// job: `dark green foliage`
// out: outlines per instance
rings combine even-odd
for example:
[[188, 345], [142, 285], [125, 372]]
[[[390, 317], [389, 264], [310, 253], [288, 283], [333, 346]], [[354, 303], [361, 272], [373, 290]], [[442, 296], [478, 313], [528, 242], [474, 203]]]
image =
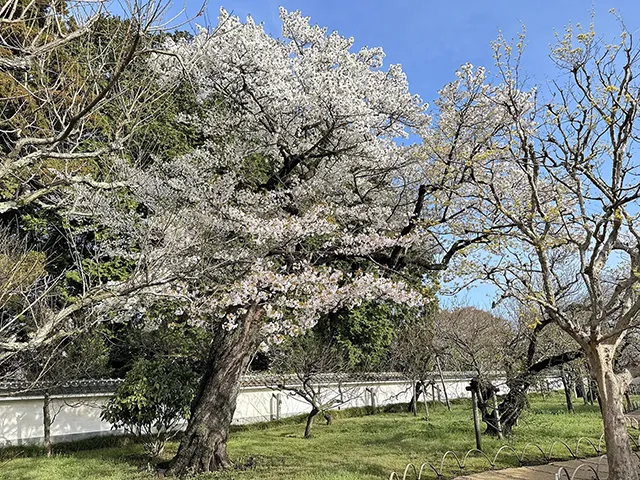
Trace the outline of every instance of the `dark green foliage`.
[[384, 302], [367, 302], [357, 307], [326, 316], [314, 328], [322, 341], [334, 344], [344, 357], [345, 364], [350, 370], [363, 371], [373, 371], [388, 368], [390, 359], [390, 349], [398, 331], [405, 325], [413, 323], [421, 314], [420, 310], [402, 305]]
[[110, 364], [114, 369], [116, 377], [124, 377], [125, 373], [129, 371], [138, 360], [145, 360], [170, 359], [199, 374], [203, 371], [206, 351], [212, 335], [202, 328], [190, 325], [186, 314], [176, 315], [182, 313], [179, 305], [172, 302], [165, 302], [156, 304], [142, 316], [135, 318], [127, 324], [117, 324], [111, 325], [111, 335]]
[[317, 328], [325, 339], [333, 339], [337, 348], [342, 352], [348, 365], [353, 369], [362, 370], [376, 370], [386, 363], [388, 356], [388, 350], [394, 337], [394, 329], [398, 322], [398, 316], [406, 313], [397, 305], [382, 303], [366, 303], [356, 308], [347, 310], [325, 318], [318, 324]]
[[102, 412], [102, 418], [117, 428], [123, 428], [130, 432], [140, 436], [148, 453], [155, 456], [161, 453], [167, 440], [175, 435], [175, 430], [180, 421], [189, 417], [191, 402], [195, 393], [197, 378], [191, 369], [175, 361], [167, 359], [154, 361], [139, 360], [127, 374], [124, 381], [119, 387]]
[[48, 390], [53, 391], [74, 380], [109, 378], [111, 371], [108, 365], [109, 348], [106, 341], [105, 332], [102, 328], [94, 328], [88, 331], [82, 331], [72, 336], [63, 337], [60, 341], [46, 344], [38, 349], [26, 351], [15, 359], [15, 364], [20, 365], [21, 371], [26, 381], [34, 382], [34, 387], [38, 390]]

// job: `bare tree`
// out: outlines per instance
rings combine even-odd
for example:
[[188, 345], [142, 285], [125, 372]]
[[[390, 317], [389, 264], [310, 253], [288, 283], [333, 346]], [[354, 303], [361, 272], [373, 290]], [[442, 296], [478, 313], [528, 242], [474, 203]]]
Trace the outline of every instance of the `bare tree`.
[[464, 65], [459, 80], [442, 91], [440, 126], [459, 141], [459, 168], [471, 172], [472, 184], [457, 192], [478, 211], [479, 230], [484, 218], [501, 217], [508, 225], [488, 254], [476, 263], [475, 273], [493, 281], [502, 291], [503, 298], [515, 298], [523, 304], [540, 307], [545, 317], [569, 334], [585, 353], [598, 386], [603, 413], [610, 479], [637, 479], [623, 415], [623, 395], [632, 377], [631, 369], [616, 369], [616, 352], [628, 333], [638, 326], [640, 269], [640, 234], [637, 229], [640, 194], [638, 166], [632, 155], [637, 147], [638, 105], [637, 65], [640, 55], [634, 39], [621, 22], [622, 30], [618, 44], [610, 44], [598, 38], [593, 28], [568, 27], [550, 53], [562, 76], [550, 84], [551, 96], [543, 99], [542, 88], [530, 88], [520, 66], [523, 38], [514, 47], [501, 39], [494, 44], [497, 74], [496, 83], [489, 81], [485, 71]]
[[[3, 81], [0, 91], [0, 180], [2, 195], [0, 199], [0, 213], [5, 213], [35, 202], [52, 207], [60, 201], [51, 194], [71, 184], [86, 184], [96, 188], [115, 188], [123, 184], [110, 181], [104, 160], [122, 151], [124, 145], [147, 118], [136, 113], [148, 111], [140, 107], [153, 99], [145, 95], [151, 80], [140, 79], [137, 86], [120, 82], [140, 56], [148, 52], [149, 44], [147, 38], [160, 24], [167, 3], [162, 1], [132, 2], [122, 21], [110, 22], [102, 1], [56, 0], [37, 2], [10, 0], [0, 8], [0, 75]], [[110, 125], [106, 126], [96, 117], [97, 112], [108, 112]], [[98, 164], [102, 170], [95, 175]]]
[[[9, 0], [0, 7], [0, 213], [3, 223], [24, 228], [22, 216], [25, 212], [39, 219], [49, 215], [59, 218], [60, 241], [66, 244], [70, 264], [52, 274], [50, 258], [59, 255], [31, 242], [25, 259], [37, 259], [42, 271], [35, 281], [20, 283], [19, 296], [7, 265], [8, 280], [0, 286], [0, 363], [22, 350], [36, 348], [45, 342], [55, 342], [70, 333], [63, 324], [80, 311], [109, 299], [126, 296], [154, 282], [139, 265], [131, 269], [128, 281], [108, 282], [84, 268], [85, 257], [92, 256], [90, 260], [103, 261], [105, 257], [95, 240], [85, 240], [81, 246], [76, 239], [107, 229], [89, 208], [80, 208], [81, 198], [91, 197], [93, 191], [124, 189], [136, 181], [126, 177], [130, 166], [141, 160], [133, 146], [146, 142], [146, 132], [173, 91], [169, 88], [162, 89], [146, 63], [150, 55], [163, 54], [158, 47], [162, 32], [179, 24], [175, 19], [163, 19], [169, 3], [163, 0], [130, 1], [119, 19], [107, 11], [108, 2], [88, 0], [51, 0], [35, 1]], [[63, 276], [73, 270], [79, 278], [77, 291], [63, 299], [56, 290]], [[31, 330], [19, 329], [20, 315], [32, 315]], [[10, 298], [14, 308], [9, 312], [1, 303]], [[97, 195], [84, 203], [98, 205], [102, 200]], [[153, 152], [153, 145], [148, 145], [146, 150]]]
[[301, 337], [291, 339], [275, 353], [272, 369], [280, 376], [275, 388], [280, 391], [289, 392], [302, 401], [306, 402], [312, 408], [307, 416], [304, 434], [304, 438], [310, 438], [312, 425], [315, 417], [320, 414], [325, 418], [327, 424], [331, 424], [332, 418], [329, 410], [349, 401], [359, 394], [361, 388], [348, 385], [349, 375], [348, 364], [342, 352], [334, 345], [324, 339], [313, 330]]
[[452, 369], [463, 371], [472, 371], [477, 377], [488, 378], [490, 374], [501, 370], [505, 357], [508, 352], [508, 346], [514, 335], [513, 327], [504, 318], [496, 316], [486, 311], [471, 307], [465, 307], [448, 310], [443, 310], [438, 312], [435, 317], [436, 343], [440, 356], [446, 358], [446, 364]]
[[[513, 333], [503, 346], [505, 352], [502, 365], [505, 372], [507, 389], [497, 407], [501, 423], [501, 433], [508, 435], [516, 424], [522, 412], [528, 404], [527, 396], [529, 388], [539, 380], [557, 369], [571, 366], [572, 362], [583, 357], [583, 352], [573, 340], [555, 324], [541, 316], [539, 311], [516, 310], [517, 319], [512, 320]], [[486, 433], [494, 435], [498, 433], [496, 406], [486, 398], [478, 403], [487, 426]]]
[[392, 368], [402, 374], [411, 382], [412, 396], [408, 407], [410, 412], [417, 416], [417, 404], [421, 394], [424, 402], [426, 418], [428, 416], [427, 387], [435, 382], [436, 356], [437, 352], [434, 339], [436, 334], [432, 320], [428, 315], [422, 314], [412, 319], [408, 319], [398, 327], [394, 341], [391, 347], [391, 362]]

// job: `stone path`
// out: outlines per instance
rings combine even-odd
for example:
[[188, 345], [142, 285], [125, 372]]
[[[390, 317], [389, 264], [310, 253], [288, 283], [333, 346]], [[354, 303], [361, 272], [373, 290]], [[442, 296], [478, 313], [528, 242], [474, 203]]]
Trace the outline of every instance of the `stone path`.
[[[559, 479], [566, 480], [572, 479], [579, 480], [605, 480], [608, 476], [608, 468], [605, 456], [591, 458], [552, 462], [544, 465], [514, 468], [492, 471], [488, 471], [471, 475], [458, 477], [454, 480], [556, 480], [556, 475], [560, 470], [563, 475]], [[560, 468], [566, 469], [561, 471]]]

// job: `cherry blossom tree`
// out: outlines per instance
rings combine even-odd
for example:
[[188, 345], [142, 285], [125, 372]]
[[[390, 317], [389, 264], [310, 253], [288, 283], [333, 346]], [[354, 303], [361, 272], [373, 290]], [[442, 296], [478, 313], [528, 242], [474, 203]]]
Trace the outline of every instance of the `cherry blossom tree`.
[[470, 275], [491, 280], [500, 288], [502, 298], [514, 298], [523, 304], [542, 309], [544, 318], [555, 323], [574, 339], [584, 351], [597, 382], [602, 405], [610, 479], [637, 479], [623, 415], [623, 395], [631, 379], [631, 369], [616, 369], [617, 350], [629, 332], [637, 328], [640, 308], [638, 265], [640, 248], [638, 221], [640, 190], [637, 168], [638, 85], [635, 79], [639, 52], [623, 23], [618, 43], [609, 44], [598, 38], [592, 26], [585, 30], [570, 26], [550, 52], [560, 74], [549, 86], [550, 96], [543, 95], [543, 88], [529, 88], [520, 64], [524, 38], [512, 45], [500, 38], [494, 45], [497, 74], [492, 80], [483, 69], [465, 65], [458, 74], [459, 79], [441, 90], [438, 124], [440, 135], [447, 146], [454, 145], [458, 168], [469, 172], [469, 181], [455, 193], [479, 206], [478, 226], [481, 230], [483, 218], [492, 226], [499, 217], [505, 226], [495, 242], [467, 266]]
[[[429, 164], [414, 148], [402, 146], [396, 141], [412, 133], [425, 134], [429, 121], [425, 104], [408, 90], [407, 79], [398, 65], [382, 69], [383, 51], [377, 48], [352, 51], [353, 40], [310, 24], [307, 17], [281, 9], [282, 39], [272, 38], [249, 17], [244, 23], [222, 10], [218, 26], [210, 32], [204, 28], [192, 39], [168, 40], [163, 48], [174, 55], [158, 57], [154, 66], [163, 73], [167, 86], [187, 79], [195, 90], [202, 108], [181, 115], [180, 120], [198, 132], [202, 143], [191, 154], [149, 165], [134, 192], [145, 213], [139, 220], [111, 214], [116, 203], [106, 199], [100, 209], [103, 221], [122, 222], [121, 233], [154, 239], [148, 252], [140, 253], [150, 260], [165, 258], [164, 268], [177, 276], [170, 293], [182, 298], [192, 317], [216, 332], [210, 349], [207, 368], [193, 405], [190, 421], [171, 469], [177, 475], [215, 470], [231, 465], [225, 448], [238, 390], [238, 378], [255, 349], [306, 331], [323, 314], [367, 301], [386, 300], [416, 306], [423, 304], [421, 274], [403, 275], [409, 265], [420, 271], [444, 267], [467, 243], [434, 243], [429, 231], [454, 212], [443, 212], [428, 194], [437, 188], [422, 183]], [[160, 291], [152, 296], [140, 296], [139, 306], [164, 294]]]

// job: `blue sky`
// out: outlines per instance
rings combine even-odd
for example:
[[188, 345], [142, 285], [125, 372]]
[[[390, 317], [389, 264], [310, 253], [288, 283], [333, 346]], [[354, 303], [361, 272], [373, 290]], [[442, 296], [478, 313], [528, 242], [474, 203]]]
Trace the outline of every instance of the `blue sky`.
[[[542, 0], [534, 1], [512, 0], [496, 0], [485, 2], [470, 0], [446, 1], [422, 0], [232, 0], [222, 3], [210, 0], [204, 17], [197, 18], [196, 22], [203, 25], [216, 25], [219, 6], [223, 7], [244, 19], [248, 13], [258, 22], [264, 23], [266, 31], [278, 37], [281, 29], [277, 10], [281, 4], [288, 10], [299, 10], [316, 24], [328, 27], [329, 31], [337, 30], [341, 35], [354, 37], [356, 49], [362, 46], [382, 46], [386, 54], [386, 64], [401, 64], [408, 77], [411, 91], [431, 103], [442, 86], [455, 79], [454, 72], [465, 62], [484, 66], [491, 70], [492, 64], [490, 43], [501, 31], [507, 39], [516, 36], [524, 23], [527, 34], [527, 47], [523, 63], [533, 82], [544, 83], [558, 76], [548, 56], [549, 46], [555, 40], [554, 32], [562, 33], [566, 24], [579, 22], [586, 26], [591, 20], [591, 11], [595, 12], [596, 31], [608, 42], [615, 42], [620, 30], [609, 10], [613, 8], [623, 17], [628, 30], [640, 36], [640, 2], [633, 0], [610, 1], [604, 0]], [[490, 308], [493, 288], [480, 285], [475, 287], [465, 296], [465, 300], [479, 307]], [[201, 7], [202, 1], [186, 0], [187, 14], [194, 14]], [[174, 11], [183, 4], [175, 3]]]
[[[196, 20], [201, 24], [215, 24], [220, 5], [242, 18], [250, 13], [257, 22], [263, 22], [267, 31], [276, 36], [281, 32], [278, 11], [280, 4], [289, 10], [300, 10], [315, 23], [355, 38], [356, 46], [382, 46], [387, 55], [386, 62], [402, 64], [414, 93], [418, 93], [427, 101], [433, 100], [442, 86], [453, 79], [455, 70], [465, 62], [490, 68], [492, 63], [490, 41], [496, 38], [499, 30], [509, 39], [519, 32], [522, 24], [526, 25], [528, 44], [525, 60], [526, 68], [536, 80], [543, 82], [553, 74], [548, 55], [549, 45], [554, 39], [554, 31], [561, 31], [568, 22], [589, 23], [591, 9], [596, 12], [596, 27], [606, 40], [613, 40], [617, 32], [615, 23], [608, 12], [612, 7], [622, 14], [630, 32], [640, 28], [640, 3], [636, 0], [613, 1], [601, 0], [545, 0], [533, 1], [511, 0], [494, 0], [490, 2], [463, 0], [452, 2], [429, 0], [232, 0], [223, 3], [209, 0], [206, 17]], [[187, 11], [193, 13], [201, 6], [201, 0], [186, 0]]]

